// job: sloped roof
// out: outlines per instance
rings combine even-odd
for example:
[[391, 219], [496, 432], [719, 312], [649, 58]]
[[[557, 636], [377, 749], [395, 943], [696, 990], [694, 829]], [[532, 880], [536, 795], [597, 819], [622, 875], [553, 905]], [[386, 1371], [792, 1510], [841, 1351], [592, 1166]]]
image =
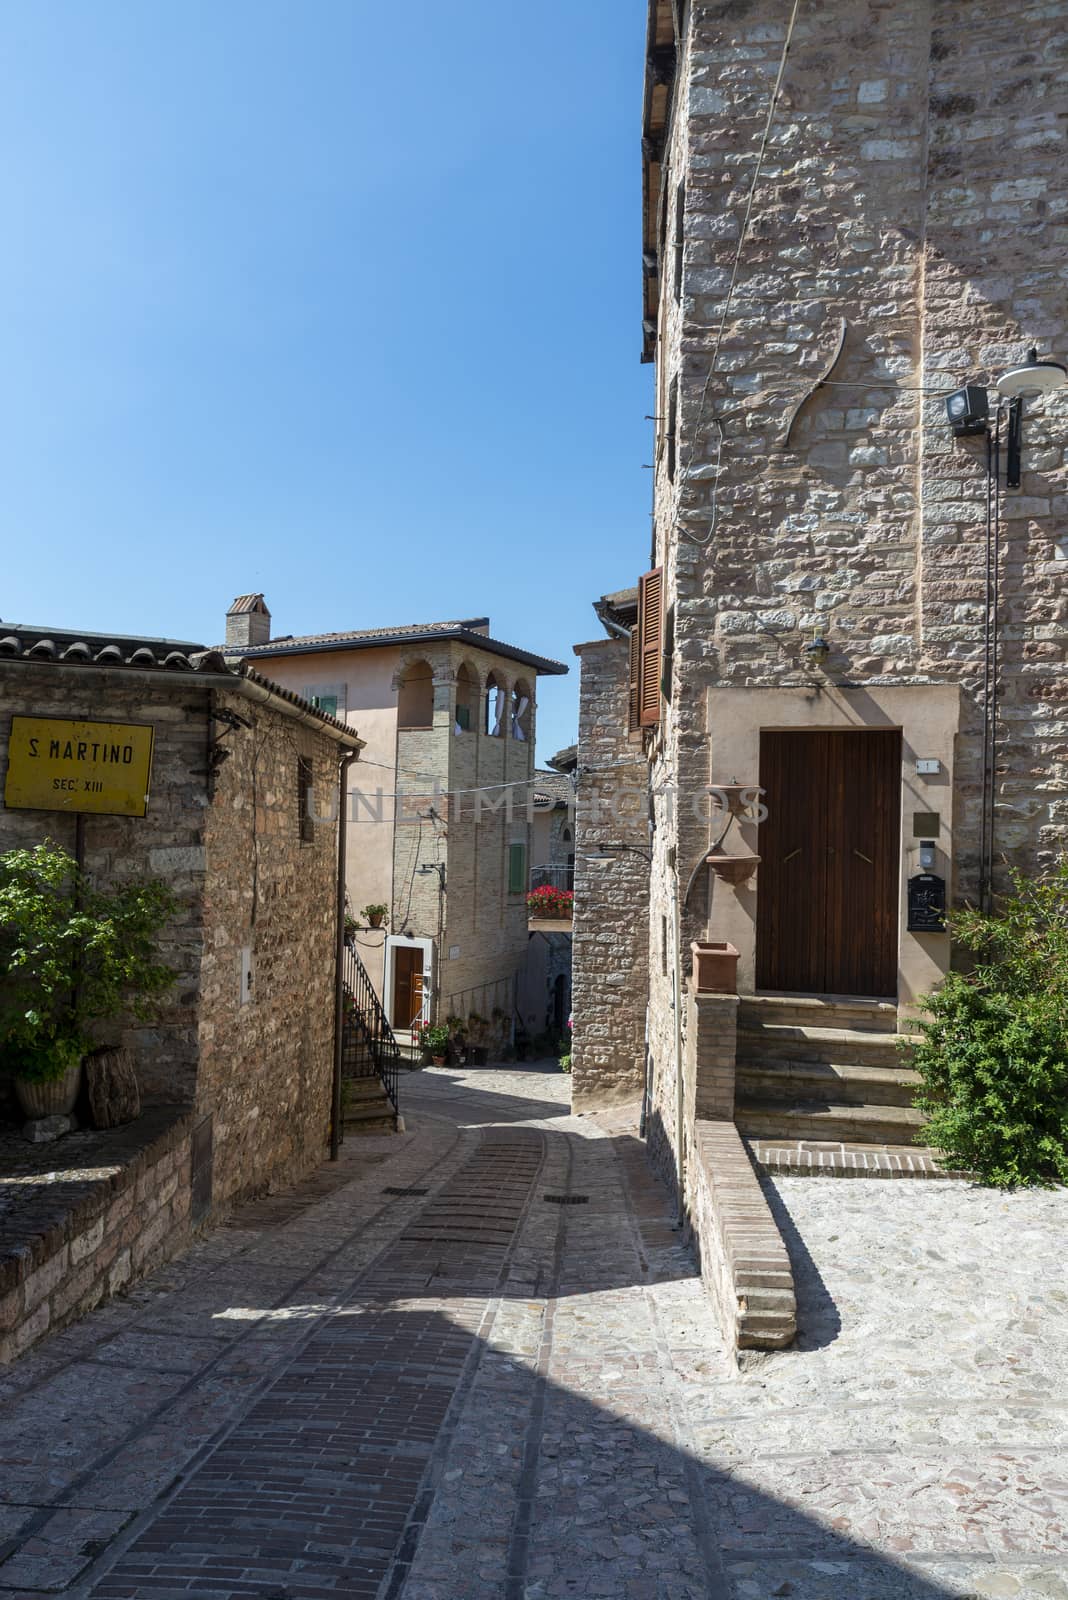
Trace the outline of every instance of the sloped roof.
[[242, 684], [252, 684], [292, 706], [306, 720], [314, 719], [324, 725], [324, 730], [345, 736], [341, 742], [361, 749], [364, 743], [350, 726], [312, 706], [299, 695], [259, 674], [249, 664], [228, 662], [220, 651], [193, 642], [137, 636], [116, 636], [0, 621], [0, 667], [10, 662], [31, 665], [49, 664], [63, 667], [135, 670], [173, 682], [180, 676], [230, 680], [234, 688], [245, 694]]
[[562, 773], [549, 770], [537, 769], [534, 774], [534, 803], [547, 806], [551, 802], [554, 806], [567, 805], [572, 801], [573, 795], [572, 787], [567, 777]]
[[257, 646], [220, 646], [231, 659], [249, 660], [284, 656], [355, 650], [393, 644], [427, 643], [454, 640], [484, 652], [519, 662], [544, 675], [560, 675], [569, 672], [566, 665], [492, 638], [479, 630], [489, 625], [487, 618], [470, 619], [315, 634], [302, 636], [282, 636]]
[[241, 614], [259, 614], [270, 615], [268, 610], [263, 593], [236, 596], [227, 614], [231, 616]]

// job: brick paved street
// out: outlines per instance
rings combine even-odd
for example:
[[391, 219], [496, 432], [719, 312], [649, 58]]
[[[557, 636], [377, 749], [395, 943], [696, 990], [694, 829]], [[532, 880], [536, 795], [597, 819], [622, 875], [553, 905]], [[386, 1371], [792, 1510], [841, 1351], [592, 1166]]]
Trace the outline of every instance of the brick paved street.
[[773, 1198], [795, 1258], [803, 1336], [796, 1351], [755, 1359], [739, 1374], [725, 1356], [711, 1307], [626, 1117], [609, 1124], [567, 1115], [568, 1080], [540, 1066], [422, 1073], [402, 1079], [408, 1134], [347, 1143], [340, 1167], [323, 1169], [305, 1189], [250, 1205], [188, 1254], [0, 1375], [0, 1597], [70, 1594], [77, 1600], [382, 1597], [425, 1600], [598, 1596], [635, 1600], [924, 1600], [968, 1596], [1068, 1600], [1067, 1470], [1068, 1283], [1061, 1260], [1065, 1195], [996, 1196], [961, 1183], [883, 1184], [781, 1177]]

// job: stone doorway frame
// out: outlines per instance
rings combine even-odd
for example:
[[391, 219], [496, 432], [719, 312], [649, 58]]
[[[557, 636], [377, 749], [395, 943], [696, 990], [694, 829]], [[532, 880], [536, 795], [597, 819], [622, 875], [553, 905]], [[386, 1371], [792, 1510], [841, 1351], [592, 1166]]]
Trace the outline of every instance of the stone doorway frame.
[[[953, 904], [957, 799], [955, 757], [961, 710], [961, 692], [957, 684], [866, 685], [844, 686], [814, 683], [796, 687], [709, 688], [706, 702], [709, 758], [708, 783], [759, 784], [761, 732], [877, 728], [896, 728], [902, 731], [901, 824], [899, 883], [898, 988], [899, 1027], [918, 1014], [917, 998], [938, 985], [951, 963], [949, 934], [916, 934], [907, 932], [907, 879], [919, 869], [919, 840], [912, 835], [915, 814], [939, 813], [937, 872], [946, 879], [949, 904]], [[738, 988], [741, 995], [755, 993], [756, 920], [760, 882], [760, 867], [752, 879], [735, 887], [708, 872], [710, 903], [707, 938], [732, 942], [739, 949]], [[759, 853], [758, 824], [742, 820], [728, 835], [724, 846], [731, 854], [744, 849]], [[919, 759], [937, 759], [940, 772], [929, 776], [916, 773]]]

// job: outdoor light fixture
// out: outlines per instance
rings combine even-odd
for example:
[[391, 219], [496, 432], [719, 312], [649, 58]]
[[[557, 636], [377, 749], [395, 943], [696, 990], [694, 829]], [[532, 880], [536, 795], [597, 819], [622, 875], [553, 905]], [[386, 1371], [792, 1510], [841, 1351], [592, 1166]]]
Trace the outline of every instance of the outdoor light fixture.
[[1002, 396], [1011, 399], [1023, 398], [1024, 396], [1049, 393], [1068, 383], [1068, 368], [1056, 361], [1038, 359], [1036, 346], [1029, 350], [1027, 364], [1010, 370], [997, 380], [996, 388]]
[[946, 403], [947, 416], [956, 437], [972, 436], [986, 432], [989, 418], [989, 403], [987, 389], [976, 385], [966, 385], [948, 396]]
[[807, 662], [813, 666], [822, 667], [831, 653], [831, 647], [823, 636], [817, 634], [811, 641], [804, 646], [803, 653]]
[[1009, 400], [1009, 409], [1006, 466], [1006, 487], [1019, 490], [1022, 480], [1022, 434], [1024, 397], [1047, 394], [1062, 387], [1068, 380], [1068, 368], [1058, 362], [1050, 360], [1039, 361], [1036, 347], [1029, 349], [1027, 364], [1012, 369], [997, 380], [997, 389], [1000, 395]]
[[637, 854], [650, 863], [652, 859], [652, 853], [642, 847], [621, 843], [606, 843], [582, 852], [584, 859], [593, 862], [605, 863], [619, 858], [621, 854], [628, 852]]

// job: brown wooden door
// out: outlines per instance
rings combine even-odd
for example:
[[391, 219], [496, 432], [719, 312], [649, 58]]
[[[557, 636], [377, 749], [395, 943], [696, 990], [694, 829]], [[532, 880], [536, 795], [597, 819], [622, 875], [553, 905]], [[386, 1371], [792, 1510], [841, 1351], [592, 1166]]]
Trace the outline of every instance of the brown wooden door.
[[409, 1029], [421, 1011], [423, 996], [423, 949], [418, 947], [394, 946], [392, 1026], [396, 1028]]
[[768, 816], [760, 827], [757, 929], [757, 987], [762, 990], [896, 998], [901, 760], [901, 736], [898, 730], [861, 730], [841, 732], [761, 733], [761, 779]]

